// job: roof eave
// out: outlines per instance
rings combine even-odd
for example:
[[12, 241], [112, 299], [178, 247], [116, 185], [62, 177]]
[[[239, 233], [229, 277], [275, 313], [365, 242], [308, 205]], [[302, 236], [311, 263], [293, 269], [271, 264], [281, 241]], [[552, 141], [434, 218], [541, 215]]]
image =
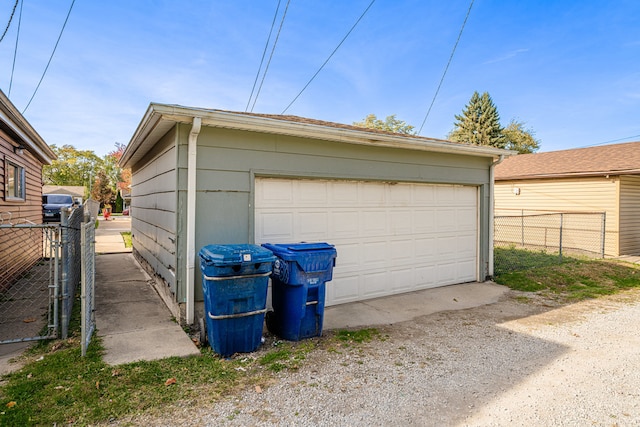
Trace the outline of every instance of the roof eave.
[[496, 177], [494, 181], [511, 181], [522, 180], [541, 179], [545, 179], [583, 177], [605, 177], [625, 175], [640, 175], [640, 169], [630, 169], [628, 170], [595, 171], [568, 173], [542, 174], [522, 175], [506, 176]]
[[492, 147], [475, 146], [426, 138], [396, 135], [326, 126], [313, 123], [297, 122], [257, 116], [250, 116], [238, 113], [151, 103], [125, 151], [120, 162], [121, 167], [130, 167], [138, 160], [176, 123], [191, 123], [194, 117], [200, 117], [204, 126], [285, 135], [353, 144], [387, 147], [446, 153], [464, 154], [473, 156], [497, 158], [501, 156], [510, 156], [518, 153]]
[[0, 91], [0, 120], [19, 138], [21, 143], [25, 144], [26, 148], [44, 164], [51, 164], [52, 160], [58, 158], [55, 154], [33, 127], [29, 123], [2, 91]]

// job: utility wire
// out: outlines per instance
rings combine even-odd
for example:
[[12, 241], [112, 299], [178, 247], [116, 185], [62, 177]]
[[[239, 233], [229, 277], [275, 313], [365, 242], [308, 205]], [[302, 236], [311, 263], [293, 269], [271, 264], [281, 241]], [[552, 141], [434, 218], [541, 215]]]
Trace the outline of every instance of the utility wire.
[[2, 42], [10, 27], [10, 25], [14, 16], [15, 12], [16, 9], [19, 2], [19, 0], [16, 0], [16, 1], [13, 7], [12, 12], [10, 16], [9, 20], [5, 29], [2, 35], [1, 37], [0, 35], [0, 42]]
[[245, 112], [247, 112], [259, 77], [266, 54], [271, 37], [273, 31], [280, 6], [282, 0], [278, 0], [277, 7], [273, 19], [270, 31], [265, 45], [260, 63], [253, 85], [250, 96], [245, 109]]
[[283, 114], [287, 111], [306, 89], [325, 66], [351, 33], [366, 14], [375, 2], [375, 0], [372, 0], [371, 2], [351, 28], [333, 51], [320, 67], [302, 89], [283, 111], [280, 113]]
[[280, 34], [283, 26], [288, 9], [291, 0], [288, 0], [283, 14], [278, 32], [275, 39], [269, 59], [265, 67], [264, 73], [262, 77], [261, 82], [255, 97], [251, 109], [252, 113], [260, 93], [266, 76], [268, 71], [269, 66], [274, 54]]
[[24, 0], [20, 4], [20, 9], [19, 13], [17, 31], [13, 57], [11, 74], [7, 97], [10, 97], [14, 73], [17, 54], [18, 44], [21, 25], [21, 19], [24, 2]]
[[34, 92], [26, 106], [22, 112], [23, 115], [30, 105], [38, 90], [45, 76], [51, 62], [56, 51], [58, 45], [63, 33], [74, 5], [75, 0], [73, 0], [70, 7], [63, 25], [55, 45], [48, 62], [37, 86]]
[[635, 135], [627, 137], [611, 140], [593, 144], [582, 146], [576, 148], [586, 148], [595, 146], [604, 145], [611, 143], [623, 141], [628, 140], [634, 138], [640, 138], [640, 135]]
[[421, 133], [425, 123], [431, 111], [436, 99], [444, 80], [450, 65], [466, 24], [472, 8], [474, 1], [475, 0], [471, 0], [468, 10], [461, 28], [459, 34], [448, 61], [433, 98], [423, 121], [421, 125], [417, 134], [419, 135]]

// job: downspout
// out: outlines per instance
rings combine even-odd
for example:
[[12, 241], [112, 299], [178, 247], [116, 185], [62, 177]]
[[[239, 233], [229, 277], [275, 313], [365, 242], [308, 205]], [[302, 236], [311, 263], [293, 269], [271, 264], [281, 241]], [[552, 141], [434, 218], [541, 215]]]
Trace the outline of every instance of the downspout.
[[500, 155], [498, 160], [492, 163], [490, 167], [490, 183], [489, 206], [489, 240], [488, 244], [489, 248], [488, 254], [489, 258], [488, 263], [488, 276], [493, 278], [494, 272], [494, 222], [495, 208], [494, 185], [494, 168], [504, 160], [504, 155]]
[[187, 260], [186, 271], [186, 323], [190, 325], [194, 323], [195, 285], [195, 233], [196, 211], [196, 172], [197, 139], [201, 129], [201, 117], [194, 117], [192, 127], [188, 139], [187, 191], [186, 229], [187, 233], [186, 240]]

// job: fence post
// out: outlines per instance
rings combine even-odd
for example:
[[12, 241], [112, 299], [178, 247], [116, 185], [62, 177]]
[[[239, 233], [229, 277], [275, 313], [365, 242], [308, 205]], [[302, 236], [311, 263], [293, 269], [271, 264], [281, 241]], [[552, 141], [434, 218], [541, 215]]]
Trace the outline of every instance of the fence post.
[[61, 319], [60, 326], [62, 339], [66, 339], [68, 336], [68, 330], [69, 320], [68, 316], [69, 292], [69, 285], [71, 262], [71, 255], [69, 237], [69, 211], [63, 207], [61, 210], [61, 225], [60, 229], [61, 233], [62, 257], [61, 267], [62, 265], [61, 296], [62, 303], [61, 306]]
[[561, 263], [562, 261], [562, 256], [563, 236], [563, 213], [560, 213], [560, 228], [559, 233], [560, 231], [559, 240], [559, 257]]
[[521, 221], [521, 244], [524, 249], [524, 247], [524, 210], [522, 210]]
[[604, 260], [605, 254], [605, 246], [606, 226], [606, 212], [602, 212], [601, 236], [601, 256]]

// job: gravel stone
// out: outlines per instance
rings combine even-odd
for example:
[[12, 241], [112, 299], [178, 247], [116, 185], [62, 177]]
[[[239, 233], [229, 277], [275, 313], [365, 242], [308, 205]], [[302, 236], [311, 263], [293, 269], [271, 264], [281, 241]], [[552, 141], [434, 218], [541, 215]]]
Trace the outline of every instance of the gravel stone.
[[254, 388], [226, 397], [209, 407], [188, 407], [175, 409], [163, 418], [141, 417], [127, 422], [139, 425], [175, 426], [534, 426], [640, 426], [640, 291], [634, 291], [562, 307], [541, 297], [525, 298], [526, 294], [510, 291], [497, 303], [472, 309], [437, 313], [402, 323], [376, 327], [384, 338], [346, 348], [311, 351], [299, 371], [281, 371], [272, 383], [263, 385], [259, 394]]

